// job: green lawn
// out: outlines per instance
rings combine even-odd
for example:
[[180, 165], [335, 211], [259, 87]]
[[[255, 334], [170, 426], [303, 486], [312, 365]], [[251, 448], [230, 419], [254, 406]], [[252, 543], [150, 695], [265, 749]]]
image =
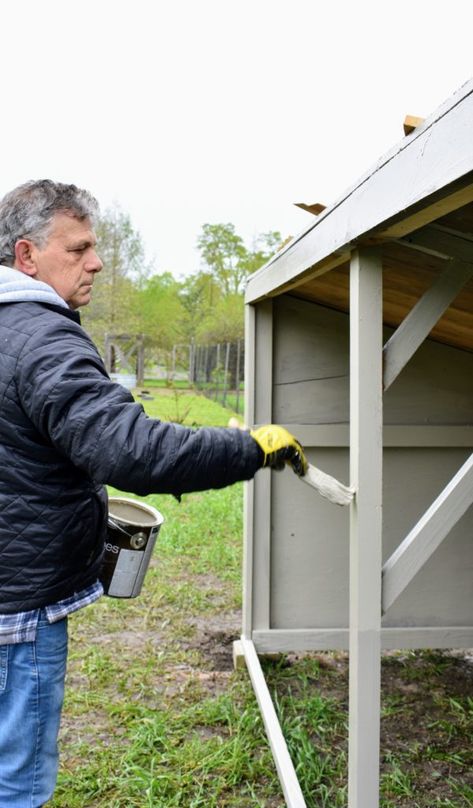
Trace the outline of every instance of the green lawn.
[[[232, 641], [239, 634], [241, 599], [242, 525], [242, 484], [225, 490], [184, 496], [180, 505], [169, 496], [151, 496], [145, 499], [163, 513], [165, 520], [142, 594], [135, 600], [104, 599], [70, 618], [70, 657], [67, 694], [61, 740], [61, 767], [58, 786], [51, 808], [218, 808], [276, 808], [285, 804], [246, 671], [233, 671], [231, 657]], [[471, 808], [473, 804], [472, 756], [473, 702], [471, 695], [471, 668], [463, 658], [426, 652], [387, 655], [383, 663], [382, 808]], [[291, 654], [263, 664], [309, 808], [340, 808], [346, 804], [347, 714], [347, 659], [345, 654], [319, 653], [302, 658]], [[225, 425], [232, 413], [200, 396], [153, 393], [153, 400], [142, 401], [150, 415], [182, 419], [189, 423]]]

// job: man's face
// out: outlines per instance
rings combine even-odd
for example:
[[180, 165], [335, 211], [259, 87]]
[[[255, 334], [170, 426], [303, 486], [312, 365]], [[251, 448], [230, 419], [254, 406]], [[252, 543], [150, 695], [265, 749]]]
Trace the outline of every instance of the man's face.
[[52, 226], [45, 246], [40, 248], [31, 243], [31, 260], [35, 268], [33, 277], [50, 285], [71, 308], [76, 309], [90, 302], [92, 286], [96, 273], [102, 269], [103, 264], [95, 251], [96, 237], [89, 219], [80, 220], [64, 213], [56, 213], [53, 219]]

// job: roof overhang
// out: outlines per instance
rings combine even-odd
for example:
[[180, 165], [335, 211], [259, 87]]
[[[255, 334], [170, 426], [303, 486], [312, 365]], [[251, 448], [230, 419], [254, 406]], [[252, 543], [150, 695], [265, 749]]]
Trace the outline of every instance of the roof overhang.
[[292, 240], [263, 267], [248, 279], [246, 302], [251, 303], [289, 291], [300, 293], [309, 281], [347, 263], [354, 248], [370, 244], [393, 244], [417, 230], [473, 202], [473, 79], [467, 83], [418, 127], [378, 161], [365, 175], [334, 204], [321, 212], [308, 228]]

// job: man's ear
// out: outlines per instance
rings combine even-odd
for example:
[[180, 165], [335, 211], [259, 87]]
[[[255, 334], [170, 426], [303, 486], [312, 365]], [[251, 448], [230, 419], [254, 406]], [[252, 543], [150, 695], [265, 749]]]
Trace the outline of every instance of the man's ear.
[[35, 276], [37, 272], [36, 264], [33, 257], [34, 244], [29, 239], [19, 239], [15, 245], [15, 260], [14, 264], [15, 268], [27, 275], [31, 276]]

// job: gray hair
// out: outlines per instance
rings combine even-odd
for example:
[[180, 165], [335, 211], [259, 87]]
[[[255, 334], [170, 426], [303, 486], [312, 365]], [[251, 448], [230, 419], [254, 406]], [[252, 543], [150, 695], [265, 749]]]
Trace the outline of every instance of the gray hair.
[[30, 239], [39, 249], [45, 246], [55, 214], [64, 213], [80, 220], [88, 218], [94, 223], [99, 214], [98, 202], [89, 192], [72, 185], [57, 183], [47, 179], [26, 182], [6, 194], [0, 202], [0, 264], [13, 267], [15, 260], [15, 243], [22, 238]]

